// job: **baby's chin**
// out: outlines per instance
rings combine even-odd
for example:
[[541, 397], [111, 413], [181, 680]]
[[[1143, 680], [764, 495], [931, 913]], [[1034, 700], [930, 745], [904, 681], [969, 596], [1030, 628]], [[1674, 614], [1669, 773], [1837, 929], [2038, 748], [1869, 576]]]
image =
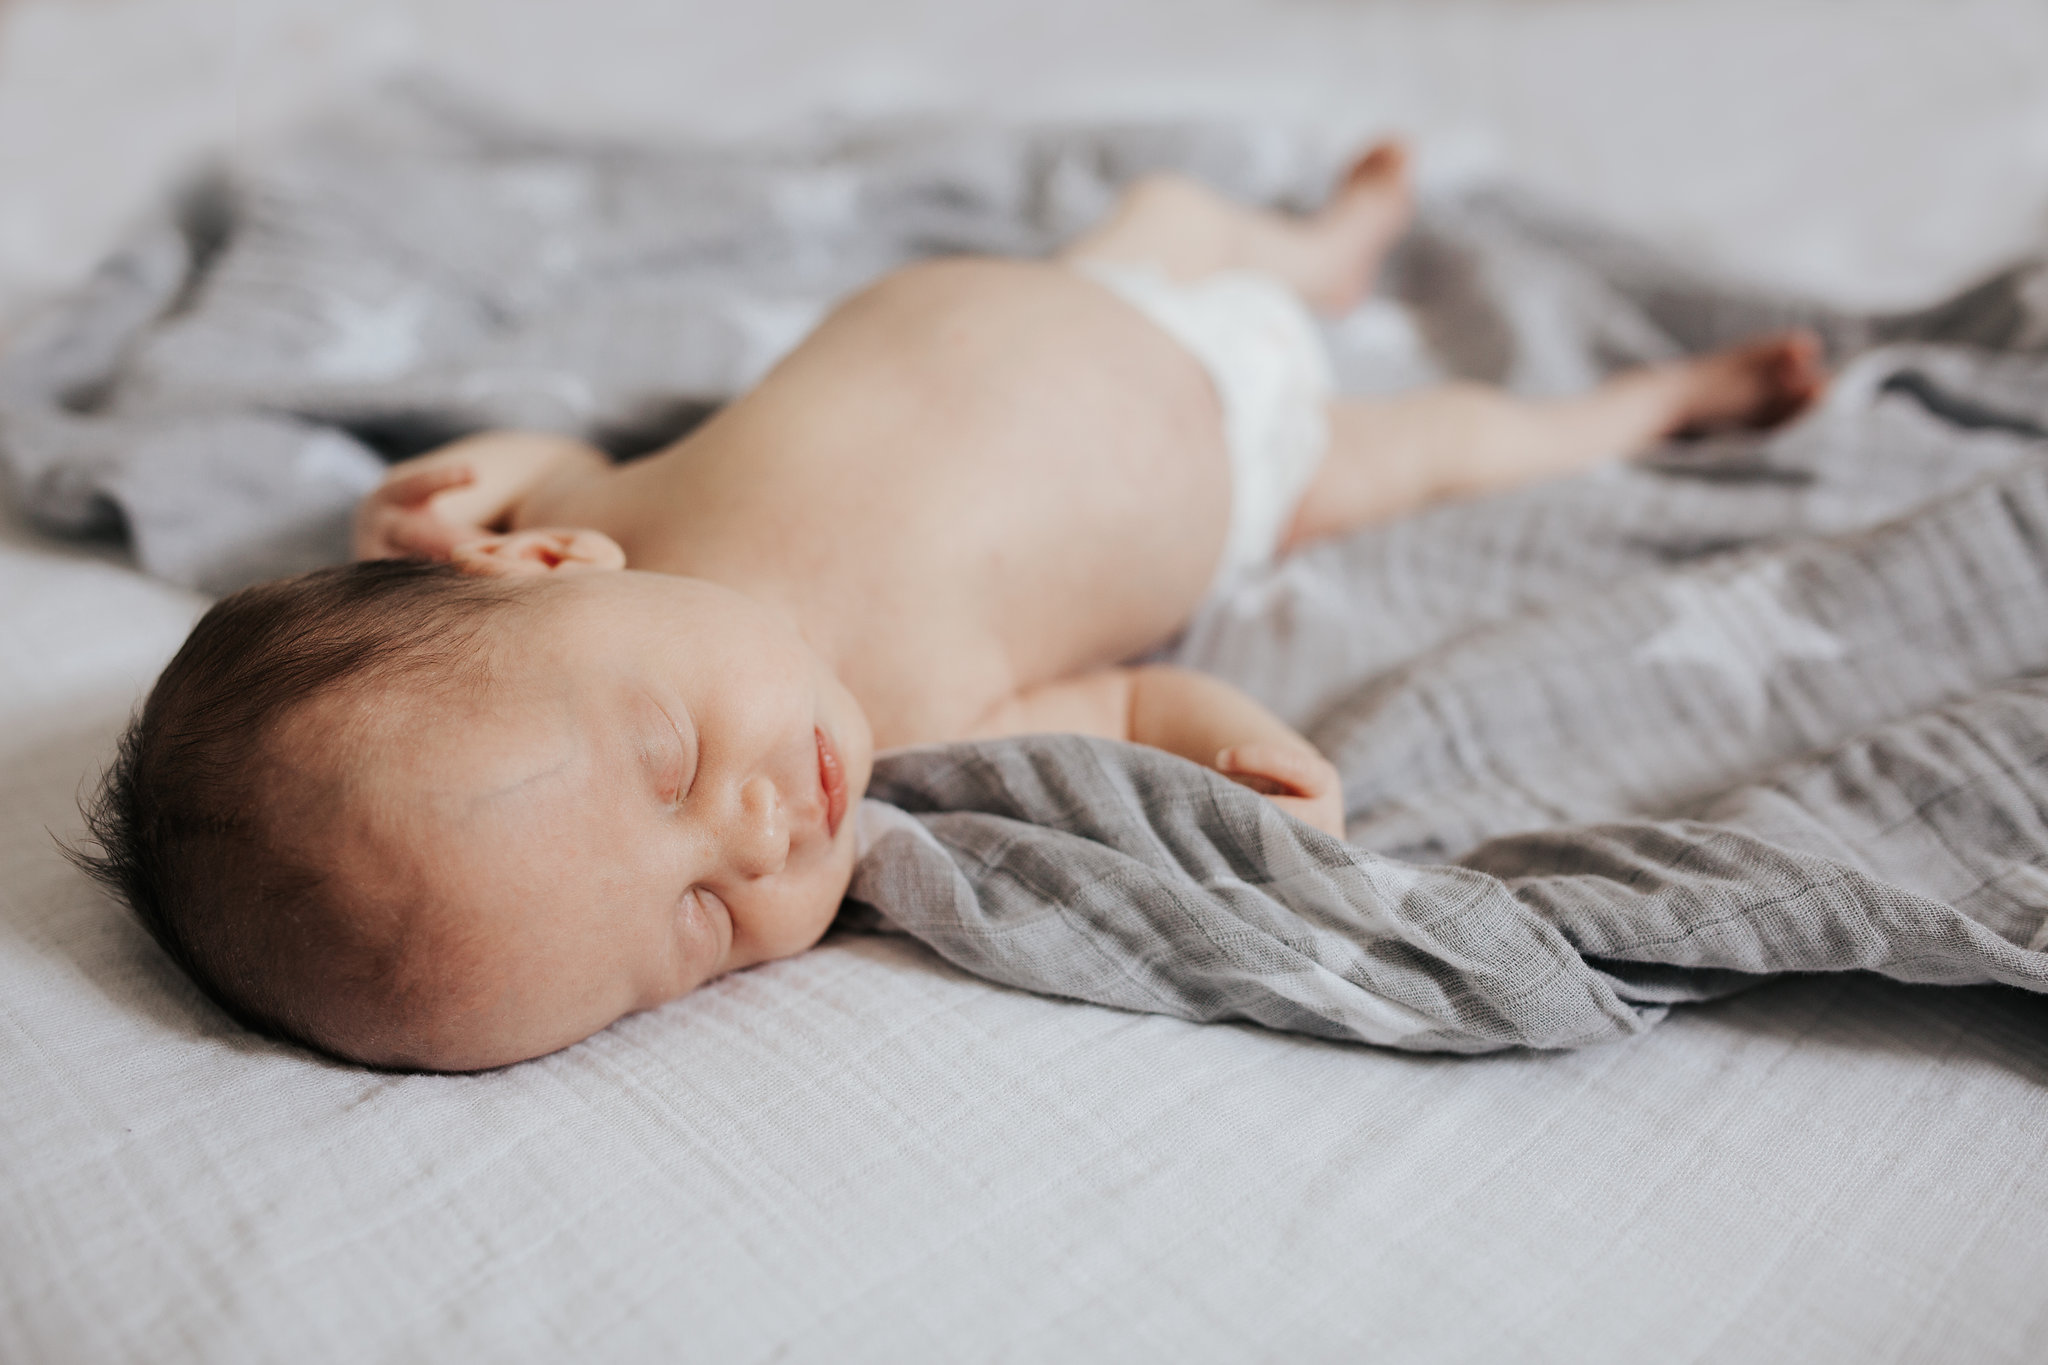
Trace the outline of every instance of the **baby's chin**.
[[736, 934], [731, 964], [719, 975], [792, 957], [816, 947], [837, 923], [853, 873], [857, 854], [851, 813], [835, 842], [829, 873], [821, 873], [814, 895], [808, 892], [801, 902], [781, 907], [771, 923], [748, 925], [749, 933]]

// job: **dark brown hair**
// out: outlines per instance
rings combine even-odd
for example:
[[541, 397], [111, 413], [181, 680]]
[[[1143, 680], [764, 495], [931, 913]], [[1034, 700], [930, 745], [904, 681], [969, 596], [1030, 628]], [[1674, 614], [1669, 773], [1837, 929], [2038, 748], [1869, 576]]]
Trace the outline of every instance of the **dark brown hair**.
[[221, 600], [203, 616], [156, 683], [82, 814], [98, 851], [69, 850], [72, 861], [127, 902], [154, 940], [216, 1004], [245, 1026], [319, 1047], [303, 1011], [263, 980], [267, 963], [253, 960], [243, 946], [253, 929], [262, 942], [325, 949], [338, 893], [315, 862], [296, 850], [265, 814], [265, 773], [278, 759], [268, 749], [280, 722], [296, 708], [338, 689], [427, 678], [475, 656], [479, 616], [514, 601], [504, 581], [467, 575], [448, 564], [383, 560], [325, 569], [246, 589]]

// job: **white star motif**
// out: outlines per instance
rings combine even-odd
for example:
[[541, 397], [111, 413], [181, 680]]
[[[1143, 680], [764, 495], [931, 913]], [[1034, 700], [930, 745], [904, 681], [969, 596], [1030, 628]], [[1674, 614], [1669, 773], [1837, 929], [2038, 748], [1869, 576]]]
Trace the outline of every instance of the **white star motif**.
[[1636, 661], [1700, 666], [1718, 674], [1752, 732], [1762, 725], [1768, 708], [1767, 676], [1778, 663], [1789, 658], [1839, 659], [1847, 650], [1841, 639], [1815, 623], [1790, 614], [1778, 599], [1787, 570], [1783, 562], [1769, 562], [1719, 579], [1679, 578], [1661, 587], [1665, 601], [1675, 618], [1636, 651]]
[[391, 378], [404, 372], [421, 354], [423, 347], [420, 329], [428, 311], [423, 300], [413, 295], [400, 295], [375, 304], [337, 295], [325, 300], [322, 309], [328, 328], [326, 343], [312, 359], [313, 369], [323, 377], [339, 380], [362, 381]]
[[813, 299], [763, 299], [735, 301], [728, 314], [737, 326], [741, 339], [736, 388], [743, 389], [754, 384], [812, 331], [827, 312], [823, 303]]

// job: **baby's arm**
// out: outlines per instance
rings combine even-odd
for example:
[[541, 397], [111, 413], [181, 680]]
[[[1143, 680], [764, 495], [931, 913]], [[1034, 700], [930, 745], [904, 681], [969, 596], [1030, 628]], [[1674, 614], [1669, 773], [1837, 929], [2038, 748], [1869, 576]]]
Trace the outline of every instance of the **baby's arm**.
[[357, 558], [412, 557], [445, 560], [455, 546], [490, 533], [518, 528], [520, 506], [546, 485], [603, 472], [610, 464], [601, 450], [575, 438], [547, 433], [495, 431], [469, 436], [392, 467], [384, 481], [359, 507], [355, 521], [354, 550]]
[[1149, 745], [1189, 758], [1269, 797], [1277, 805], [1329, 834], [1343, 838], [1342, 788], [1336, 770], [1308, 741], [1243, 692], [1212, 677], [1167, 665], [1107, 669], [1030, 689], [996, 707], [976, 728], [975, 737], [1051, 732], [1088, 734]]

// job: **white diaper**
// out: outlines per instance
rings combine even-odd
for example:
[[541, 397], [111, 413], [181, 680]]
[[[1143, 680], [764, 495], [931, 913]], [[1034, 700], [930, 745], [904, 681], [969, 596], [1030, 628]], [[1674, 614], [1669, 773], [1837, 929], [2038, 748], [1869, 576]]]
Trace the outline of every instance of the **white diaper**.
[[1214, 584], [1270, 561], [1301, 497], [1325, 455], [1329, 439], [1327, 406], [1333, 385], [1329, 360], [1316, 325], [1296, 295], [1274, 276], [1251, 270], [1228, 270], [1188, 283], [1175, 282], [1156, 266], [1080, 258], [1071, 266], [1116, 293], [1188, 350], [1207, 370], [1221, 403], [1232, 484], [1230, 524]]

